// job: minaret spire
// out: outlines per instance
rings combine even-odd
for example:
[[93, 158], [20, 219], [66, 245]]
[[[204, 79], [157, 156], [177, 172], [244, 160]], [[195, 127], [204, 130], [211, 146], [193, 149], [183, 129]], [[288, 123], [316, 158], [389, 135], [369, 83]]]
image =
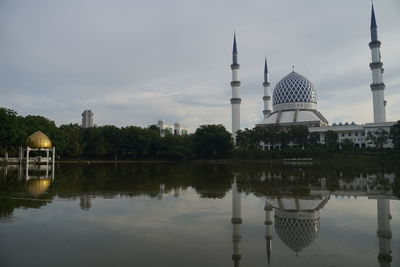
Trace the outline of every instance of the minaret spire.
[[264, 82], [269, 82], [268, 71], [267, 58], [265, 57], [264, 72]]
[[232, 51], [233, 57], [233, 64], [235, 64], [236, 63], [237, 65], [237, 53], [238, 55], [237, 48], [236, 37], [236, 33], [234, 33], [233, 49], [233, 53]]
[[386, 105], [386, 102], [384, 98], [384, 93], [385, 85], [383, 81], [383, 64], [381, 61], [381, 56], [380, 49], [381, 43], [378, 39], [376, 19], [374, 10], [374, 6], [372, 3], [371, 14], [371, 25], [370, 29], [371, 35], [371, 41], [369, 44], [370, 50], [371, 48], [372, 61], [370, 64], [370, 68], [372, 72], [372, 83], [370, 86], [373, 96], [373, 103], [374, 123], [386, 122], [386, 113], [385, 109]]
[[371, 34], [371, 41], [376, 41], [378, 40], [377, 31], [377, 27], [375, 15], [374, 8], [374, 6], [372, 2], [371, 19], [371, 24], [370, 28]]
[[232, 135], [234, 143], [236, 143], [236, 134], [239, 129], [240, 131], [240, 109], [241, 99], [239, 95], [239, 91], [241, 83], [239, 80], [239, 70], [240, 66], [238, 63], [238, 53], [236, 39], [236, 32], [234, 35], [233, 45], [232, 58], [233, 61], [231, 66], [232, 74], [232, 80], [231, 84], [232, 90], [232, 97], [230, 100], [232, 108]]
[[267, 62], [267, 58], [265, 56], [264, 73], [264, 80], [263, 84], [264, 90], [264, 94], [263, 98], [264, 104], [264, 109], [263, 111], [264, 119], [268, 117], [271, 112], [271, 107], [270, 105], [271, 99], [269, 87], [270, 86], [269, 77], [268, 66]]

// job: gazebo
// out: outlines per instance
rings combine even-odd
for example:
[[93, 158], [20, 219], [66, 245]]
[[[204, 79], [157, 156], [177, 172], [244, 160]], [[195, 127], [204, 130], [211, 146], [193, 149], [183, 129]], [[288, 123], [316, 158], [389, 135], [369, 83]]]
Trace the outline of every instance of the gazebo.
[[[52, 164], [52, 171], [54, 174], [55, 154], [55, 148], [52, 144], [51, 140], [49, 139], [47, 135], [40, 131], [36, 131], [36, 132], [29, 136], [26, 141], [26, 163], [27, 171], [29, 167], [30, 157], [29, 158], [30, 151], [33, 151], [46, 152], [46, 160], [44, 161], [48, 167], [50, 161]], [[40, 163], [41, 161], [42, 163], [42, 159], [40, 156], [36, 162]], [[51, 151], [51, 159], [49, 156]], [[28, 170], [27, 173], [28, 175]]]

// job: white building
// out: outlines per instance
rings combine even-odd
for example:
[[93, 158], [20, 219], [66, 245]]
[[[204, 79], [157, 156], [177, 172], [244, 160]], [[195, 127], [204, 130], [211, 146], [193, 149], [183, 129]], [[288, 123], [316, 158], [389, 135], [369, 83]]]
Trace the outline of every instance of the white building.
[[82, 128], [89, 128], [93, 127], [93, 117], [94, 113], [90, 110], [84, 110], [84, 112], [82, 114]]
[[183, 135], [187, 135], [188, 133], [188, 129], [181, 126], [181, 124], [177, 122], [174, 123], [174, 125], [170, 125], [165, 123], [165, 121], [160, 119], [159, 121], [158, 119], [157, 127], [159, 128], [160, 132], [160, 136], [164, 137], [166, 135], [164, 134]]
[[[371, 41], [369, 44], [371, 51], [372, 62], [370, 66], [372, 73], [372, 83], [370, 86], [372, 93], [374, 119], [372, 123], [360, 124], [350, 123], [329, 125], [328, 120], [317, 110], [317, 96], [315, 87], [307, 78], [294, 71], [288, 74], [276, 84], [271, 98], [269, 87], [270, 83], [267, 62], [265, 59], [263, 88], [264, 86], [264, 97], [263, 95], [264, 108], [263, 113], [264, 119], [255, 125], [258, 126], [266, 126], [279, 125], [283, 127], [287, 127], [293, 125], [307, 125], [310, 133], [319, 133], [320, 136], [319, 143], [325, 144], [325, 133], [329, 130], [337, 132], [339, 137], [339, 142], [348, 139], [352, 140], [356, 146], [363, 147], [367, 146], [366, 137], [369, 132], [374, 132], [380, 129], [388, 131], [395, 122], [386, 122], [386, 101], [384, 97], [385, 84], [383, 82], [383, 64], [381, 60], [380, 48], [381, 42], [378, 41], [376, 20], [373, 6], [372, 5], [371, 20]], [[239, 107], [241, 100], [239, 97], [239, 89], [240, 83], [238, 77], [239, 66], [237, 63], [237, 53], [236, 38], [234, 38], [233, 63], [231, 67], [233, 74], [231, 104], [232, 102], [232, 135], [236, 139], [236, 133], [240, 128], [240, 111]], [[262, 143], [263, 149], [270, 149], [271, 145]], [[271, 111], [271, 100], [273, 101]]]

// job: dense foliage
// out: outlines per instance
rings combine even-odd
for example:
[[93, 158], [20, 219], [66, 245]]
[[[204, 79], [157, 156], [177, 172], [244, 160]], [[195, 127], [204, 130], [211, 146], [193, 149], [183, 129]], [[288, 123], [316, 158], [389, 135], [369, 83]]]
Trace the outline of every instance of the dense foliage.
[[[145, 128], [130, 126], [120, 128], [109, 125], [84, 129], [77, 124], [62, 125], [58, 128], [54, 122], [41, 116], [18, 116], [15, 111], [0, 107], [0, 152], [3, 156], [6, 151], [11, 155], [17, 155], [19, 147], [24, 146], [27, 137], [38, 130], [49, 136], [57, 150], [57, 156], [62, 159], [134, 160], [139, 159], [183, 160], [192, 159], [217, 159], [230, 157], [249, 158], [270, 158], [331, 156], [338, 154], [365, 154], [377, 152], [382, 156], [385, 151], [385, 145], [391, 141], [397, 149], [400, 148], [400, 120], [392, 126], [390, 134], [384, 131], [378, 131], [368, 134], [367, 139], [372, 148], [356, 148], [351, 139], [346, 139], [339, 143], [338, 133], [331, 131], [327, 131], [325, 137], [326, 146], [318, 144], [319, 134], [308, 130], [308, 126], [291, 126], [286, 128], [276, 125], [269, 127], [258, 127], [237, 131], [236, 147], [234, 151], [231, 135], [222, 125], [204, 125], [199, 127], [194, 134], [180, 136], [168, 134], [164, 137], [160, 137], [159, 130], [155, 125]], [[279, 146], [279, 150], [267, 151], [262, 151], [261, 142], [275, 146]]]
[[399, 121], [398, 121], [391, 127], [390, 134], [390, 138], [392, 141], [395, 148], [400, 149], [400, 119]]
[[180, 160], [199, 158], [209, 159], [220, 158], [229, 154], [232, 149], [231, 134], [221, 125], [203, 125], [192, 135], [168, 135], [160, 137], [159, 130], [154, 125], [148, 128], [129, 126], [120, 128], [109, 125], [84, 129], [77, 124], [62, 125], [57, 127], [54, 122], [40, 116], [18, 116], [16, 112], [12, 110], [0, 108], [0, 154], [7, 152], [11, 155], [17, 155], [19, 147], [24, 146], [26, 138], [34, 132], [39, 130], [46, 134], [52, 141], [57, 150], [58, 157], [62, 159], [105, 159], [109, 160], [126, 159], [157, 159]]

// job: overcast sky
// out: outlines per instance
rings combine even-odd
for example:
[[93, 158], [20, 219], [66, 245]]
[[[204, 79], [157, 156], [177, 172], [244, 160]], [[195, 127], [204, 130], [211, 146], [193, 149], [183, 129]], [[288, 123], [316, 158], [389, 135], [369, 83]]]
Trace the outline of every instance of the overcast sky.
[[[91, 109], [94, 113], [94, 123], [100, 125], [111, 124], [119, 126], [135, 125], [147, 126], [162, 118], [168, 123], [180, 122], [192, 131], [202, 124], [221, 123], [231, 130], [231, 107], [230, 103], [231, 59], [233, 33], [236, 29], [239, 55], [241, 88], [241, 127], [252, 127], [262, 119], [263, 73], [264, 56], [268, 57], [270, 76], [272, 87], [295, 66], [295, 70], [309, 79], [317, 89], [318, 108], [330, 123], [352, 121], [363, 123], [372, 121], [372, 94], [369, 87], [371, 82], [369, 36], [371, 0], [253, 0], [249, 1], [217, 0], [194, 1], [190, 0], [112, 0], [0, 0], [0, 106], [16, 110], [21, 115], [43, 115], [59, 124], [80, 123], [82, 110]], [[385, 70], [384, 76], [388, 120], [400, 120], [400, 0], [374, 0], [379, 38], [382, 42], [381, 52]]]

